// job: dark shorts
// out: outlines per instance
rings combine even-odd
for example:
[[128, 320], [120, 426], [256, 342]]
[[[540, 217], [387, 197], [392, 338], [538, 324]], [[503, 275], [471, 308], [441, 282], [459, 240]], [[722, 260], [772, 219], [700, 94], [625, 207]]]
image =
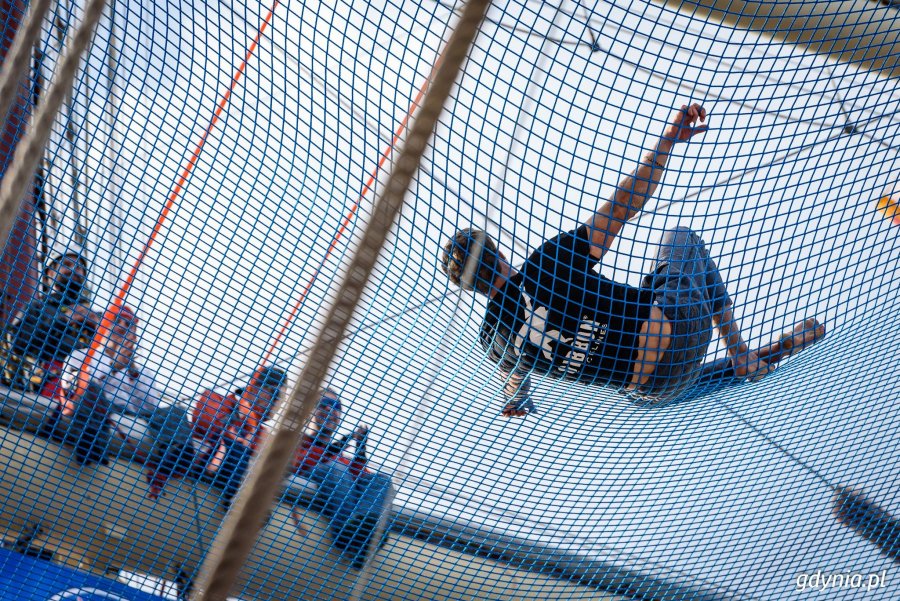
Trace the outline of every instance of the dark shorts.
[[712, 337], [712, 314], [721, 312], [730, 301], [722, 279], [703, 242], [696, 233], [687, 228], [678, 227], [666, 232], [652, 272], [645, 277], [642, 286], [654, 290], [654, 300], [670, 323], [672, 330], [671, 343], [658, 362], [648, 381], [628, 396], [638, 404], [654, 405], [676, 399], [689, 387], [699, 375]]

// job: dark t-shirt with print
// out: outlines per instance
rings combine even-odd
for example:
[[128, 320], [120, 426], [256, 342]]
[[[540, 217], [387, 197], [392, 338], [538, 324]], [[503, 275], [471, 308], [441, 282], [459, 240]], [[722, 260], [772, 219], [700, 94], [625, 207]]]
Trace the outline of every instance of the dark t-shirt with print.
[[492, 360], [507, 372], [527, 373], [531, 370], [588, 384], [624, 385], [631, 377], [640, 327], [648, 319], [653, 300], [651, 291], [615, 282], [592, 270], [598, 261], [590, 256], [590, 245], [587, 225], [573, 231], [561, 234], [547, 241], [530, 255], [517, 274], [508, 280], [501, 291], [490, 300], [480, 334], [480, 341]]

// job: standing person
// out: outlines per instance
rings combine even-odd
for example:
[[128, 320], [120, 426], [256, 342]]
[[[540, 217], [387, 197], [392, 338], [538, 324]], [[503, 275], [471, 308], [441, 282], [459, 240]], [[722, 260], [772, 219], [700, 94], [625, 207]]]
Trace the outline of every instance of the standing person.
[[[524, 416], [535, 408], [529, 397], [529, 374], [534, 372], [585, 383], [611, 386], [640, 403], [654, 405], [673, 400], [697, 382], [710, 386], [763, 377], [773, 369], [775, 363], [824, 337], [824, 328], [814, 319], [807, 320], [770, 345], [752, 351], [743, 339], [734, 316], [733, 305], [718, 270], [699, 235], [681, 226], [666, 232], [654, 267], [638, 288], [610, 280], [594, 271], [625, 224], [643, 208], [659, 184], [674, 146], [707, 131], [705, 108], [697, 104], [681, 108], [632, 174], [621, 180], [611, 199], [603, 203], [578, 229], [552, 237], [535, 250], [520, 269], [513, 268], [486, 233], [471, 229], [460, 230], [443, 247], [441, 268], [455, 285], [489, 296], [488, 308], [480, 333], [480, 343], [505, 374], [504, 393], [508, 401], [502, 412], [504, 416]], [[703, 366], [714, 325], [727, 348], [728, 360]], [[465, 270], [470, 255], [474, 259], [468, 275]]]
[[75, 350], [88, 346], [100, 321], [99, 316], [91, 310], [89, 292], [87, 286], [87, 263], [80, 250], [73, 248], [55, 252], [45, 267], [43, 280], [44, 294], [32, 300], [4, 331], [0, 341], [0, 359], [3, 383], [15, 389], [54, 396], [65, 358]]

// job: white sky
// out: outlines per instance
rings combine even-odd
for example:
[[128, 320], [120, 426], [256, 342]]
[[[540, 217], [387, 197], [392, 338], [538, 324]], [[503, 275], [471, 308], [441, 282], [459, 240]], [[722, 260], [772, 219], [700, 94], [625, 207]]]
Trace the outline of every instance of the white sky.
[[[423, 511], [480, 522], [596, 558], [761, 598], [785, 598], [801, 571], [889, 571], [889, 587], [865, 599], [895, 598], [899, 590], [892, 564], [829, 517], [829, 492], [726, 411], [722, 400], [834, 482], [862, 486], [885, 507], [898, 513], [896, 327], [897, 231], [873, 212], [875, 200], [896, 182], [897, 93], [893, 83], [744, 33], [715, 27], [642, 2], [551, 5], [495, 2], [355, 321], [364, 327], [342, 347], [332, 381], [350, 405], [346, 424], [370, 423], [375, 459], [394, 472], [400, 502]], [[335, 233], [427, 73], [454, 19], [446, 5], [374, 3], [283, 3], [206, 147], [130, 296], [143, 322], [143, 352], [173, 395], [187, 399], [205, 386], [246, 376], [258, 363], [280, 324], [317, 269]], [[436, 269], [438, 244], [458, 226], [473, 223], [496, 235], [517, 263], [543, 239], [583, 221], [661, 131], [673, 108], [690, 99], [706, 104], [712, 130], [673, 156], [665, 183], [641, 220], [624, 230], [603, 273], [638, 285], [664, 227], [685, 222], [703, 233], [737, 302], [745, 337], [760, 344], [806, 316], [817, 315], [830, 328], [828, 339], [759, 383], [655, 412], [634, 408], [608, 391], [549, 380], [537, 388], [538, 418], [503, 421], [493, 368], [475, 345], [484, 302], [452, 291]], [[110, 33], [104, 24], [75, 104], [94, 129], [85, 128], [83, 191], [96, 205], [118, 196], [123, 250], [135, 257], [267, 8], [223, 2], [143, 4], [117, 3], [116, 147], [105, 149], [102, 64]], [[277, 356], [296, 373], [360, 228], [358, 217], [319, 273]], [[88, 235], [95, 247], [96, 305], [109, 302], [118, 267], [110, 262], [108, 205], [102, 205]], [[66, 205], [66, 183], [58, 177], [54, 203]], [[115, 180], [96, 165], [114, 154]], [[860, 125], [861, 135], [839, 135], [847, 119]], [[367, 217], [374, 195], [363, 199], [360, 217]], [[586, 16], [600, 49], [592, 54]]]

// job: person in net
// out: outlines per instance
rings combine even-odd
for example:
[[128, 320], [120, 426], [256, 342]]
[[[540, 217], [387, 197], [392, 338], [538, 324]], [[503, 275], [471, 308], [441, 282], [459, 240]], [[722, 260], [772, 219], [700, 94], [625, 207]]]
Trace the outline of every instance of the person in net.
[[[705, 108], [695, 103], [677, 111], [663, 133], [630, 174], [620, 182], [611, 198], [603, 203], [576, 229], [554, 236], [535, 249], [522, 266], [514, 268], [486, 233], [470, 228], [461, 229], [442, 247], [441, 268], [453, 284], [489, 297], [479, 338], [490, 359], [499, 365], [505, 381], [503, 415], [521, 417], [535, 410], [530, 395], [529, 375], [535, 373], [614, 388], [640, 404], [656, 406], [683, 398], [687, 391], [717, 387], [766, 376], [779, 361], [823, 338], [825, 329], [816, 319], [807, 319], [769, 345], [750, 350], [742, 335], [735, 316], [733, 302], [715, 263], [699, 235], [687, 227], [674, 227], [664, 234], [654, 266], [638, 288], [602, 276], [594, 268], [602, 262], [624, 225], [641, 211], [661, 181], [674, 148], [707, 131]], [[715, 327], [727, 350], [728, 359], [704, 363]]]

